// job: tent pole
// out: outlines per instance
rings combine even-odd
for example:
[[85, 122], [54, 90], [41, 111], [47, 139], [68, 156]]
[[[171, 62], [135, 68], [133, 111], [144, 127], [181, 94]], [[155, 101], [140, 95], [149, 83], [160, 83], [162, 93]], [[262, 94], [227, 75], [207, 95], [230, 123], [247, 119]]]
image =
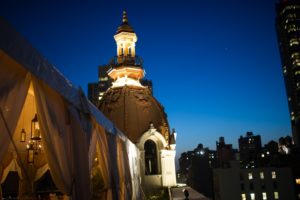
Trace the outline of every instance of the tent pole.
[[15, 142], [14, 143], [13, 138], [10, 130], [3, 114], [2, 109], [0, 109], [0, 114], [3, 120], [5, 127], [7, 130], [7, 132], [12, 143], [17, 155], [18, 159], [20, 159], [21, 167], [22, 171], [23, 171], [28, 182], [30, 182], [30, 179], [27, 173], [26, 172], [24, 165], [21, 159], [21, 157], [18, 150], [17, 149]]

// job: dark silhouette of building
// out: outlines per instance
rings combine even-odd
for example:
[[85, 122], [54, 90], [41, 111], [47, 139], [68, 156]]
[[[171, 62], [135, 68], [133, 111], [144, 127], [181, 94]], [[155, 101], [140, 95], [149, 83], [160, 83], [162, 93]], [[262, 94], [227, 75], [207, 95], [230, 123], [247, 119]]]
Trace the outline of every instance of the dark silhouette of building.
[[209, 198], [213, 198], [214, 195], [213, 190], [212, 169], [216, 166], [216, 152], [207, 148], [204, 148], [202, 144], [199, 144], [194, 150], [182, 153], [179, 159], [179, 165], [180, 167], [178, 172], [178, 176], [184, 177], [187, 184], [191, 187]]
[[253, 132], [247, 132], [245, 137], [241, 136], [240, 137], [238, 141], [239, 144], [240, 160], [244, 166], [252, 167], [258, 164], [257, 163], [257, 162], [260, 157], [261, 148], [262, 148], [261, 140], [261, 136], [259, 135], [253, 135]]
[[276, 6], [277, 10], [277, 14], [276, 23], [279, 46], [281, 58], [282, 67], [285, 83], [290, 115], [293, 137], [295, 143], [298, 147], [300, 144], [300, 80], [300, 0], [281, 0]]
[[232, 147], [232, 144], [227, 144], [225, 143], [225, 139], [224, 137], [220, 137], [219, 140], [219, 142], [216, 142], [216, 151], [217, 161], [218, 167], [224, 167], [229, 166], [230, 161], [234, 159], [234, 151]]
[[[300, 199], [300, 150], [296, 145], [292, 143], [292, 138], [289, 136], [279, 138], [278, 142], [270, 141], [262, 147], [260, 135], [255, 135], [251, 132], [247, 132], [246, 135], [239, 138], [239, 151], [232, 149], [232, 144], [226, 144], [224, 137], [220, 137], [216, 144], [216, 151], [205, 149], [201, 143], [193, 150], [182, 153], [179, 159], [179, 167], [178, 175], [185, 178], [186, 183], [191, 187], [211, 198], [216, 200], [261, 199]], [[214, 192], [211, 192], [212, 185]]]
[[112, 85], [112, 79], [107, 75], [107, 71], [111, 68], [110, 67], [109, 65], [98, 66], [98, 82], [94, 83], [89, 83], [88, 86], [88, 96], [89, 100], [97, 106], [98, 106], [100, 100], [102, 99], [103, 95], [108, 88]]

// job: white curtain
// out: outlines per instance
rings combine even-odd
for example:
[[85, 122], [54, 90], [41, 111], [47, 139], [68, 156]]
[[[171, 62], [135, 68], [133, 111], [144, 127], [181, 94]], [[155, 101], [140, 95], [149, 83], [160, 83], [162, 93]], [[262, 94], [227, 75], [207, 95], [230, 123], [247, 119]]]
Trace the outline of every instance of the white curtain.
[[70, 116], [73, 142], [74, 170], [75, 194], [73, 190], [73, 200], [90, 200], [90, 184], [89, 161], [88, 154], [89, 152], [89, 142], [90, 138], [89, 137], [90, 133], [85, 133], [80, 125], [88, 123], [88, 119], [85, 115], [78, 112], [73, 106], [69, 106]]
[[119, 173], [118, 164], [118, 160], [117, 155], [118, 157], [117, 148], [117, 136], [113, 134], [108, 133], [107, 135], [107, 139], [108, 143], [110, 159], [111, 163], [111, 177], [112, 193], [113, 199], [122, 199], [120, 195]]
[[45, 164], [45, 165], [41, 167], [38, 169], [37, 169], [34, 180], [35, 181], [39, 180], [49, 169], [49, 165], [47, 164]]
[[[2, 200], [2, 188], [0, 184], [0, 199]], [[2, 173], [3, 168], [2, 170], [2, 164], [0, 162], [0, 176]]]
[[111, 200], [113, 199], [112, 192], [112, 184], [111, 177], [112, 179], [111, 172], [111, 164], [110, 159], [111, 155], [109, 149], [106, 132], [105, 131], [94, 119], [93, 121], [93, 132], [91, 141], [90, 146], [89, 157], [90, 169], [91, 172], [92, 164], [94, 160], [96, 149], [96, 144], [98, 147], [100, 152], [98, 156], [99, 161], [99, 165], [100, 171], [104, 182], [105, 192], [104, 190], [103, 200]]
[[19, 178], [22, 179], [23, 179], [22, 172], [20, 166], [18, 164], [16, 159], [13, 159], [9, 164], [3, 171], [1, 179], [1, 184], [3, 184], [5, 180], [9, 173], [9, 172], [14, 171], [18, 172]]
[[[12, 138], [21, 112], [25, 101], [29, 86], [30, 82], [30, 74], [25, 71], [19, 64], [15, 62], [1, 50], [0, 51], [0, 87], [0, 110], [1, 114], [0, 119], [0, 160], [2, 160], [4, 156], [8, 149], [9, 145], [11, 143], [10, 134], [10, 133]], [[0, 198], [2, 198], [2, 191], [0, 186]], [[2, 172], [0, 170], [0, 178]], [[6, 125], [7, 125], [9, 130], [8, 131]]]
[[117, 136], [116, 138], [117, 148], [117, 163], [119, 178], [119, 195], [120, 199], [128, 200], [131, 199], [132, 193], [131, 177], [128, 159], [128, 155], [126, 147], [126, 143], [122, 139]]
[[127, 154], [128, 159], [131, 177], [132, 191], [132, 199], [141, 199], [140, 180], [140, 170], [139, 161], [138, 154], [139, 156], [139, 151], [135, 144], [134, 144], [129, 140], [127, 138], [126, 143], [126, 147], [128, 155]]
[[[30, 82], [30, 75], [23, 68], [13, 61], [3, 53], [0, 52], [0, 87], [0, 110], [3, 114], [4, 119], [0, 115], [0, 160], [2, 160], [4, 155], [7, 151], [9, 145], [11, 141], [9, 134], [13, 134], [15, 130], [19, 117], [23, 107], [28, 90]], [[5, 123], [7, 123], [9, 131], [9, 133], [7, 129]]]
[[45, 156], [50, 169], [50, 172], [54, 182], [57, 187], [61, 192], [70, 196], [73, 191], [73, 175], [74, 177], [73, 161], [72, 134], [70, 128], [70, 116], [65, 102], [61, 96], [50, 88], [42, 81], [33, 76], [32, 78], [34, 91], [36, 102], [37, 109], [37, 113], [41, 131], [44, 153], [45, 151]]

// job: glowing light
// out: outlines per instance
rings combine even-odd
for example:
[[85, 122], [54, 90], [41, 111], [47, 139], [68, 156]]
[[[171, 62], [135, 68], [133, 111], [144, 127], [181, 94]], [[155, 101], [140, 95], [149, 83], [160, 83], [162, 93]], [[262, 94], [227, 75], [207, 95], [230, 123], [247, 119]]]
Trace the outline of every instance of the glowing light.
[[252, 193], [250, 194], [251, 200], [255, 200], [255, 193]]
[[252, 173], [248, 173], [248, 179], [251, 180], [253, 179], [253, 177]]
[[299, 178], [295, 180], [297, 185], [300, 185], [300, 178]]
[[272, 171], [272, 179], [276, 179], [276, 172], [274, 171]]
[[242, 193], [244, 194], [241, 194], [242, 200], [246, 200], [246, 194]]
[[267, 200], [267, 193], [265, 192], [262, 193], [263, 200]]
[[111, 84], [113, 84], [112, 87], [113, 88], [127, 86], [125, 85], [132, 86], [143, 87], [139, 81], [140, 80], [136, 80], [131, 78], [126, 77], [122, 77], [120, 78], [116, 78], [118, 79]]
[[262, 172], [260, 172], [260, 178], [263, 179], [264, 179], [264, 173]]
[[278, 192], [274, 192], [274, 199], [279, 199], [279, 193]]

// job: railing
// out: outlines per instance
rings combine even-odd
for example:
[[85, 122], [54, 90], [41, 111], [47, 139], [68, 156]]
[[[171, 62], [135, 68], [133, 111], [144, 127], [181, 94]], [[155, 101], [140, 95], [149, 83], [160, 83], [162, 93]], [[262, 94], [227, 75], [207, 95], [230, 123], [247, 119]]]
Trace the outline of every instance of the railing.
[[111, 68], [112, 67], [113, 68], [121, 66], [130, 66], [142, 68], [143, 62], [142, 58], [138, 56], [133, 57], [131, 56], [117, 56], [113, 57], [109, 64]]

